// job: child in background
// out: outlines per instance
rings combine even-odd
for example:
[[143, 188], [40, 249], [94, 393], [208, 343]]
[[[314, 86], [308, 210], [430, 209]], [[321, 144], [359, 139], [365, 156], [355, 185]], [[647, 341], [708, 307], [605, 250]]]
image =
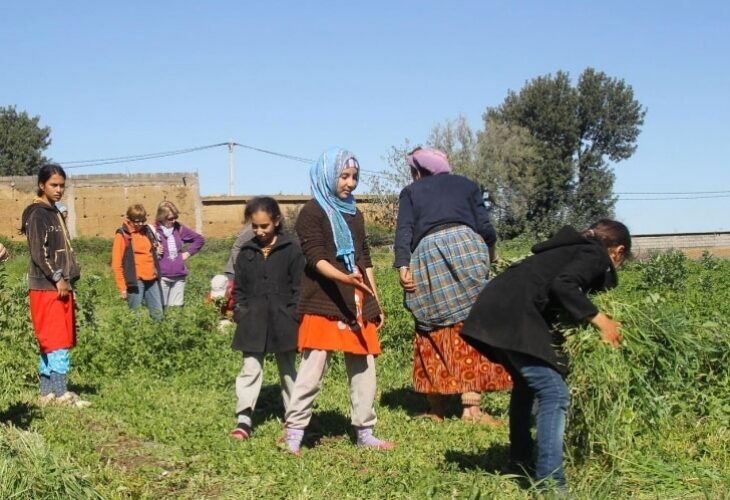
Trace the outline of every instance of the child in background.
[[111, 265], [115, 280], [121, 299], [126, 300], [130, 309], [138, 309], [144, 300], [152, 318], [160, 321], [163, 317], [163, 308], [161, 292], [159, 281], [160, 275], [158, 258], [159, 246], [154, 231], [147, 223], [147, 213], [142, 204], [136, 204], [128, 207], [124, 223], [116, 232], [113, 244]]
[[236, 380], [237, 410], [237, 424], [230, 434], [234, 439], [245, 440], [251, 436], [253, 426], [252, 417], [263, 381], [263, 363], [266, 353], [274, 353], [278, 367], [284, 411], [288, 409], [296, 372], [295, 364], [299, 318], [297, 311], [300, 282], [305, 263], [301, 248], [290, 236], [282, 231], [282, 218], [279, 206], [275, 200], [269, 197], [258, 197], [247, 202], [245, 210], [245, 221], [251, 225], [255, 237], [242, 246], [235, 261], [234, 314], [237, 325], [233, 340], [232, 349], [243, 351], [243, 366]]
[[80, 277], [80, 271], [63, 217], [54, 204], [64, 195], [66, 178], [63, 168], [55, 164], [46, 164], [40, 168], [37, 181], [37, 198], [23, 211], [21, 233], [27, 236], [30, 254], [28, 277], [31, 318], [41, 352], [39, 367], [40, 377], [40, 405], [52, 403], [81, 408], [91, 405], [67, 389], [67, 375], [70, 369], [70, 351], [76, 343], [75, 307], [73, 286]]
[[[184, 302], [184, 294], [187, 276], [189, 272], [186, 262], [188, 258], [198, 253], [205, 243], [204, 237], [186, 226], [178, 222], [179, 212], [176, 206], [170, 201], [164, 201], [159, 204], [156, 215], [156, 222], [155, 229], [157, 237], [161, 245], [162, 252], [159, 256], [159, 265], [161, 277], [160, 283], [164, 307], [175, 306], [182, 306]], [[187, 249], [183, 247], [187, 244]]]
[[565, 379], [568, 369], [566, 357], [561, 348], [562, 336], [553, 326], [568, 315], [576, 321], [588, 321], [600, 330], [602, 339], [616, 348], [621, 343], [620, 324], [599, 311], [585, 294], [615, 287], [618, 283], [616, 270], [631, 252], [631, 239], [628, 229], [619, 222], [603, 218], [581, 233], [566, 225], [550, 239], [533, 247], [533, 255], [509, 268], [490, 282], [480, 294], [465, 322], [461, 333], [464, 339], [489, 358], [504, 365], [514, 381], [510, 404], [510, 463], [504, 468], [505, 472], [516, 473], [532, 470], [533, 441], [530, 432], [533, 401], [537, 399], [537, 459], [535, 465], [536, 479], [540, 481], [551, 479], [563, 490], [566, 484], [562, 461], [565, 419], [569, 404], [569, 391]]
[[211, 288], [207, 298], [209, 303], [214, 302], [220, 309], [221, 318], [219, 322], [219, 329], [223, 330], [232, 323], [234, 309], [233, 290], [234, 281], [233, 278], [229, 279], [225, 274], [217, 274], [211, 280]]
[[243, 245], [254, 237], [250, 224], [244, 224], [232, 246], [229, 257], [224, 269], [224, 273], [232, 282], [234, 278], [234, 265], [239, 252]]
[[286, 417], [285, 446], [291, 452], [298, 456], [304, 431], [311, 419], [314, 401], [320, 390], [329, 360], [334, 352], [343, 352], [350, 386], [351, 408], [351, 421], [356, 431], [357, 445], [377, 449], [391, 449], [393, 444], [375, 437], [372, 431], [377, 419], [375, 413], [376, 377], [374, 357], [381, 352], [377, 332], [385, 319], [379, 305], [362, 213], [357, 208], [352, 193], [358, 185], [359, 163], [352, 153], [341, 149], [333, 149], [322, 154], [310, 171], [311, 188], [314, 196], [301, 210], [295, 226], [307, 261], [301, 288], [299, 311], [303, 316], [299, 331], [299, 348], [303, 355]]

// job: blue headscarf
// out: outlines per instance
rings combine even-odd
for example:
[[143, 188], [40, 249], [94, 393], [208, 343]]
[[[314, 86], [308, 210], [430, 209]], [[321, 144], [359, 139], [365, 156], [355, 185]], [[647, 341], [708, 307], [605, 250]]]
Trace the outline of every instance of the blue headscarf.
[[321, 154], [318, 160], [310, 169], [310, 178], [312, 194], [329, 219], [337, 251], [336, 255], [338, 259], [342, 259], [349, 272], [355, 272], [355, 250], [352, 235], [342, 213], [353, 215], [356, 213], [356, 205], [354, 197], [350, 194], [347, 199], [340, 199], [336, 193], [338, 179], [345, 168], [350, 167], [355, 167], [359, 169], [359, 163], [352, 153], [340, 148], [333, 148]]

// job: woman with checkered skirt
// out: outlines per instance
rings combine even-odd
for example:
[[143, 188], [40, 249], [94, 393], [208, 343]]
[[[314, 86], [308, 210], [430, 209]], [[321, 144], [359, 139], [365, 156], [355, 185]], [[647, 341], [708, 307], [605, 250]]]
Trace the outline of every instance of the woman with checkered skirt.
[[413, 380], [415, 391], [426, 394], [431, 409], [425, 415], [440, 421], [444, 416], [443, 395], [460, 394], [463, 408], [462, 418], [466, 421], [494, 425], [501, 423], [480, 409], [480, 393], [511, 388], [511, 379], [503, 367], [490, 361], [460, 338], [462, 325], [478, 295], [487, 283], [490, 261], [495, 259], [496, 232], [490, 222], [479, 187], [467, 178], [452, 174], [448, 159], [442, 151], [431, 148], [418, 148], [407, 155], [407, 159], [414, 182], [401, 190], [395, 242], [395, 267], [399, 270], [400, 282], [405, 292], [405, 304], [414, 316], [416, 329], [414, 348]]

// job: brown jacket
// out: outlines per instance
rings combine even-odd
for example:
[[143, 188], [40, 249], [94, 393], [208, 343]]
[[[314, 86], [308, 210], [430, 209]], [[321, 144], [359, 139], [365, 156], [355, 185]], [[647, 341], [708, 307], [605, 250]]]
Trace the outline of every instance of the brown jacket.
[[[296, 221], [295, 229], [301, 244], [307, 263], [301, 283], [298, 311], [301, 314], [313, 314], [335, 318], [349, 322], [356, 318], [353, 288], [326, 278], [317, 272], [315, 266], [318, 261], [325, 260], [344, 273], [348, 273], [343, 261], [336, 259], [336, 249], [330, 223], [325, 213], [316, 200], [312, 199], [304, 205]], [[364, 270], [373, 267], [366, 238], [363, 214], [358, 210], [355, 215], [342, 214], [352, 234], [355, 250], [356, 265], [360, 268], [366, 284], [372, 287]], [[363, 318], [369, 321], [375, 320], [381, 312], [376, 300], [370, 296], [366, 296], [363, 305]]]
[[72, 285], [80, 278], [80, 271], [63, 217], [55, 207], [37, 199], [26, 208], [22, 215], [22, 226], [21, 231], [27, 236], [30, 253], [30, 260], [28, 272], [28, 282], [30, 290], [56, 290], [56, 282], [53, 278], [57, 272]]

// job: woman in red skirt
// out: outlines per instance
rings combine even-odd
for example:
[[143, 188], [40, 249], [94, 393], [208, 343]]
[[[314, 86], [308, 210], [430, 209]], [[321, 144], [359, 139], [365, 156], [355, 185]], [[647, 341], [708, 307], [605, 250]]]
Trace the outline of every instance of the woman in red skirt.
[[40, 379], [40, 403], [44, 405], [50, 403], [79, 407], [85, 407], [91, 404], [67, 389], [67, 377], [70, 367], [70, 351], [76, 344], [76, 333], [73, 284], [81, 277], [64, 219], [55, 204], [62, 198], [65, 190], [66, 174], [61, 166], [54, 164], [46, 164], [39, 169], [37, 197], [23, 212], [21, 231], [27, 237], [30, 253], [30, 260], [28, 274], [31, 317], [41, 353], [39, 365]]
[[489, 220], [479, 187], [467, 178], [449, 173], [451, 169], [445, 154], [437, 149], [417, 147], [407, 158], [414, 182], [401, 191], [395, 241], [395, 266], [399, 271], [401, 284], [405, 291], [405, 303], [415, 318], [416, 332], [414, 348], [413, 382], [416, 391], [427, 395], [430, 406], [428, 415], [438, 419], [444, 418], [443, 395], [460, 394], [463, 408], [462, 418], [467, 421], [495, 425], [500, 423], [480, 409], [480, 393], [511, 388], [511, 379], [503, 366], [491, 362], [463, 340], [459, 334], [463, 323], [478, 295], [487, 283], [490, 259], [494, 260], [495, 231]]

